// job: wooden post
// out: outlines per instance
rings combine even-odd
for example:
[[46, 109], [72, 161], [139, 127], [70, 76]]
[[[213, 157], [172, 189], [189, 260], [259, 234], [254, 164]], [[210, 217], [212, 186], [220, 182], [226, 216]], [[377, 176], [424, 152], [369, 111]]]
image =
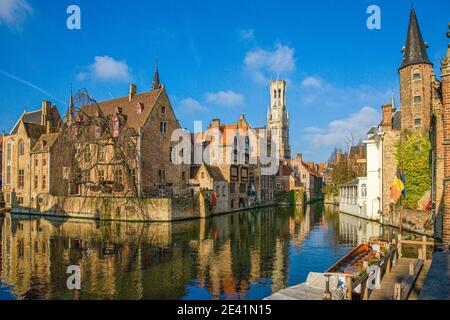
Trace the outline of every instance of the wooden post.
[[352, 276], [346, 276], [345, 280], [345, 284], [346, 294], [345, 296], [346, 300], [352, 300], [352, 294], [353, 290], [352, 285], [353, 285]]
[[400, 260], [402, 257], [402, 235], [401, 232], [398, 236], [398, 256]]
[[415, 272], [415, 264], [414, 262], [410, 262], [409, 267], [409, 275], [413, 276]]
[[427, 243], [427, 238], [428, 237], [424, 236], [422, 238], [423, 243], [422, 248], [423, 260], [427, 260], [427, 246], [426, 241]]
[[325, 291], [322, 299], [325, 300], [332, 300], [332, 296], [330, 291], [329, 282], [329, 275], [325, 275]]
[[368, 300], [369, 296], [369, 291], [368, 280], [368, 276], [367, 279], [361, 283], [361, 286], [362, 300]]
[[418, 259], [424, 259], [423, 249], [422, 248], [418, 248]]
[[[391, 260], [392, 258], [390, 254], [387, 258], [386, 273], [390, 273], [391, 271]], [[394, 254], [395, 256], [395, 253]]]
[[395, 283], [394, 291], [394, 295], [393, 300], [401, 300], [401, 283]]

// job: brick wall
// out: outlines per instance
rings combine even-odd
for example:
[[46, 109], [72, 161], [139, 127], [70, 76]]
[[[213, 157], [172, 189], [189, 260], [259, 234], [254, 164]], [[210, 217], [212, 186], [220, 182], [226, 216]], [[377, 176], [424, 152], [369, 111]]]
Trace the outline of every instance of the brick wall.
[[393, 183], [397, 170], [398, 166], [398, 162], [395, 156], [396, 152], [396, 145], [400, 138], [400, 131], [396, 130], [391, 131], [387, 131], [384, 136], [382, 156], [383, 175], [382, 180], [382, 201], [383, 205], [382, 210], [385, 217], [389, 216], [390, 212], [390, 189]]
[[447, 58], [442, 61], [442, 90], [443, 112], [443, 127], [444, 135], [443, 139], [444, 153], [444, 203], [443, 226], [443, 238], [444, 246], [448, 251], [450, 244], [450, 46], [447, 54]]
[[[400, 92], [402, 111], [402, 130], [412, 131], [417, 129], [425, 133], [429, 132], [431, 122], [432, 88], [433, 70], [431, 65], [425, 64], [417, 64], [400, 69]], [[416, 128], [415, 121], [417, 118], [421, 118], [421, 126]], [[422, 98], [420, 103], [415, 102], [414, 97], [419, 96]], [[420, 74], [420, 79], [415, 79], [413, 74]]]
[[[180, 127], [165, 90], [163, 90], [142, 131], [142, 144], [141, 148], [142, 158], [142, 170], [141, 183], [144, 194], [159, 195], [159, 170], [165, 170], [166, 178], [166, 183], [172, 184], [170, 192], [174, 194], [186, 194], [188, 191], [187, 186], [190, 170], [188, 165], [177, 165], [170, 162], [170, 149], [178, 143], [171, 142], [172, 132]], [[167, 126], [165, 134], [160, 132], [160, 122], [165, 122]], [[185, 182], [182, 181], [182, 173], [185, 172]], [[162, 107], [165, 107], [165, 112], [162, 112]]]

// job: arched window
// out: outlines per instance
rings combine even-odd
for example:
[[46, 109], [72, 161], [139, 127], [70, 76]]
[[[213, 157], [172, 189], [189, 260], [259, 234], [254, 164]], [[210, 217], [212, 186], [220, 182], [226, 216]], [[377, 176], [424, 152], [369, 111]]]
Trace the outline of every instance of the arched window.
[[18, 147], [19, 151], [19, 156], [23, 156], [25, 153], [25, 146], [23, 141], [21, 140], [20, 139]]
[[8, 141], [6, 151], [6, 184], [10, 184], [11, 182], [11, 172], [12, 154], [12, 141]]
[[362, 184], [361, 187], [361, 197], [367, 197], [367, 188], [366, 184]]

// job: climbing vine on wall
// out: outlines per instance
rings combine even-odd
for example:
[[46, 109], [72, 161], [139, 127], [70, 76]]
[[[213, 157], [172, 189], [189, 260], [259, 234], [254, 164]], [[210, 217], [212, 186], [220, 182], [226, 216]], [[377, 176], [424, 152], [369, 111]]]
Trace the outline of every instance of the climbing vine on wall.
[[432, 178], [431, 155], [432, 146], [429, 138], [420, 133], [415, 133], [410, 135], [403, 135], [400, 141], [397, 145], [397, 152], [396, 156], [398, 161], [400, 170], [403, 168], [406, 182], [406, 197], [401, 199], [401, 203], [407, 208], [417, 209], [419, 199], [423, 197], [427, 191], [431, 190]]

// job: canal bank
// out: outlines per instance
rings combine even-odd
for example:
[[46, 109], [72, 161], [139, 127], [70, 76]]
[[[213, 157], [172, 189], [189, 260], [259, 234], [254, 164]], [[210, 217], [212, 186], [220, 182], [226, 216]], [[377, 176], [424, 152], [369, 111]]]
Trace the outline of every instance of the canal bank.
[[238, 208], [231, 210], [221, 210], [212, 206], [211, 195], [207, 192], [200, 192], [194, 197], [164, 198], [135, 198], [113, 197], [59, 197], [46, 194], [40, 197], [40, 201], [33, 207], [29, 208], [18, 205], [14, 205], [10, 210], [12, 214], [21, 214], [50, 217], [71, 218], [110, 221], [141, 222], [170, 222], [205, 218], [253, 209], [269, 207], [278, 204], [274, 202], [256, 203], [251, 206]]

